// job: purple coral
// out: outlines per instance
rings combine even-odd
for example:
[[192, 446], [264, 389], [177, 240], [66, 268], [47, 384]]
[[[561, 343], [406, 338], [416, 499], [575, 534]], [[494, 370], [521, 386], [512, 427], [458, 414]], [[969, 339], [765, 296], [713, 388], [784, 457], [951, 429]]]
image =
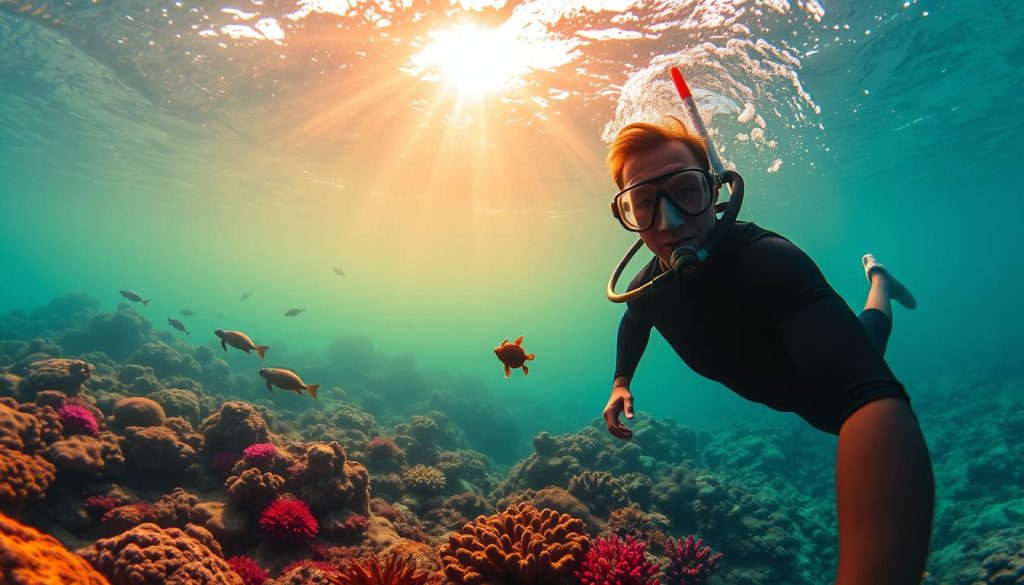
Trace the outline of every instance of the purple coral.
[[67, 404], [59, 408], [58, 413], [62, 423], [65, 435], [95, 435], [99, 430], [98, 422], [92, 412], [85, 406], [74, 404]]
[[270, 443], [255, 443], [245, 448], [243, 452], [243, 457], [246, 463], [253, 465], [262, 469], [267, 467], [273, 460], [277, 453], [277, 447]]
[[592, 544], [579, 568], [575, 573], [582, 585], [659, 585], [660, 581], [652, 577], [659, 571], [659, 565], [646, 559], [643, 553], [647, 543], [635, 541], [631, 535], [621, 542], [616, 534], [609, 539], [599, 538]]
[[685, 539], [668, 540], [665, 545], [665, 551], [669, 561], [665, 571], [666, 585], [704, 585], [718, 561], [723, 555], [719, 553], [713, 553], [710, 547], [702, 546], [702, 539], [695, 541], [694, 536], [690, 535]]

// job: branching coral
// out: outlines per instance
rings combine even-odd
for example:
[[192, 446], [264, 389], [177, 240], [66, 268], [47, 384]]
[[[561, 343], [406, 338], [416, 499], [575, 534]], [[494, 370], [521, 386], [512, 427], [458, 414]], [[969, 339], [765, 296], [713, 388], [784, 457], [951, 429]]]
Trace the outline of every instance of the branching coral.
[[723, 555], [719, 553], [713, 553], [710, 547], [702, 546], [702, 540], [695, 540], [692, 534], [685, 539], [669, 540], [665, 546], [665, 552], [669, 562], [665, 569], [665, 585], [704, 585], [717, 563]]
[[351, 563], [341, 570], [340, 574], [328, 577], [330, 582], [336, 585], [424, 585], [430, 577], [429, 573], [419, 571], [411, 557], [402, 557], [398, 555], [392, 555], [383, 565], [376, 557], [372, 557]]
[[445, 575], [452, 582], [463, 585], [480, 585], [494, 579], [510, 579], [515, 583], [530, 584], [552, 583], [561, 578], [570, 575], [584, 557], [589, 541], [582, 521], [550, 509], [539, 510], [530, 504], [521, 504], [491, 516], [482, 517], [464, 526], [462, 530], [449, 536], [449, 541], [439, 549]]
[[435, 467], [419, 464], [406, 470], [402, 475], [403, 482], [409, 489], [426, 494], [436, 494], [441, 492], [446, 487], [446, 478], [443, 472]]
[[610, 539], [598, 538], [588, 551], [580, 567], [575, 573], [582, 585], [659, 585], [659, 580], [653, 577], [659, 571], [659, 565], [646, 559], [644, 553], [646, 543], [636, 541], [630, 536], [624, 541], [613, 535]]
[[33, 528], [23, 525], [0, 513], [0, 583], [43, 585], [107, 585], [108, 581], [91, 567], [85, 560], [67, 550], [53, 537], [39, 532]]
[[608, 472], [598, 471], [585, 471], [573, 476], [569, 482], [568, 491], [588, 505], [595, 514], [604, 515], [615, 509], [621, 508], [629, 504], [629, 498], [621, 483]]

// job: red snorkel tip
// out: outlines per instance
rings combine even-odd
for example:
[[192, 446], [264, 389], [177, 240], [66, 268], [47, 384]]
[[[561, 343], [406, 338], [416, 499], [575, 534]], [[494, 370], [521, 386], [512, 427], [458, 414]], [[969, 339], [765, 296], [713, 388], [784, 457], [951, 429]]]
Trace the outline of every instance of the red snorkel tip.
[[681, 99], [685, 100], [691, 97], [691, 93], [681, 72], [677, 67], [671, 67], [670, 73]]

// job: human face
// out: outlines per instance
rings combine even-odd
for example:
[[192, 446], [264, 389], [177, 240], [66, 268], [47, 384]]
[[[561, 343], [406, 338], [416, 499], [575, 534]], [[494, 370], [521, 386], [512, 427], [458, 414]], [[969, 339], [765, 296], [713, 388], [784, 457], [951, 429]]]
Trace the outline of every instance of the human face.
[[[693, 217], [685, 217], [679, 209], [663, 199], [655, 222], [649, 229], [639, 232], [640, 238], [653, 253], [662, 261], [664, 266], [669, 266], [673, 250], [681, 244], [698, 248], [705, 242], [715, 226], [714, 204], [718, 196], [718, 186], [712, 188], [712, 203], [704, 213]], [[623, 186], [627, 187], [642, 181], [660, 176], [678, 169], [703, 166], [683, 143], [678, 141], [669, 141], [655, 148], [642, 152], [627, 159], [623, 167]]]

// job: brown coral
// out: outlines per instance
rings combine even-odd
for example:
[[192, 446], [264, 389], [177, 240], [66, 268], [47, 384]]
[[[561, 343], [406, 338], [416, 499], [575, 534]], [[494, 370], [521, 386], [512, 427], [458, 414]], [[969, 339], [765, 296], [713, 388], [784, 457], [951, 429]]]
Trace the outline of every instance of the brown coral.
[[437, 494], [444, 490], [447, 481], [444, 473], [436, 467], [418, 464], [406, 470], [402, 475], [402, 479], [406, 487], [412, 490], [425, 494]]
[[539, 511], [531, 504], [521, 504], [489, 517], [482, 516], [464, 526], [462, 530], [449, 536], [449, 541], [439, 549], [445, 576], [453, 583], [465, 585], [478, 585], [495, 580], [510, 580], [515, 583], [528, 584], [552, 583], [571, 574], [585, 554], [589, 540], [582, 520], [546, 508]]
[[104, 432], [95, 436], [75, 435], [54, 443], [46, 449], [44, 456], [60, 470], [62, 481], [64, 477], [87, 479], [110, 479], [116, 477], [122, 471], [125, 461], [116, 436], [109, 432]]
[[41, 457], [12, 450], [0, 443], [0, 508], [13, 508], [43, 497], [56, 475], [56, 470], [53, 465]]
[[349, 461], [343, 448], [336, 442], [328, 443], [312, 443], [307, 446], [305, 456], [295, 467], [295, 474], [291, 480], [300, 495], [312, 508], [323, 510], [344, 507], [365, 516], [369, 516], [369, 476], [365, 467], [360, 463]]
[[227, 495], [239, 505], [252, 510], [261, 510], [276, 498], [285, 484], [285, 478], [270, 472], [262, 472], [256, 468], [251, 468], [243, 471], [238, 475], [230, 476], [224, 483]]
[[193, 585], [213, 584], [222, 585], [244, 585], [240, 577], [234, 573], [222, 556], [219, 544], [205, 528], [190, 524], [183, 530], [175, 528], [163, 529], [153, 523], [145, 523], [112, 538], [100, 539], [90, 546], [78, 551], [91, 565], [106, 576], [113, 585]]
[[41, 445], [41, 438], [42, 427], [38, 419], [33, 415], [17, 410], [16, 403], [9, 399], [5, 399], [5, 401], [0, 403], [0, 444], [13, 450], [25, 452], [32, 452]]
[[127, 462], [133, 468], [143, 473], [154, 474], [178, 481], [196, 457], [196, 450], [190, 445], [182, 441], [180, 436], [167, 426], [140, 427], [134, 426], [126, 429], [123, 443], [123, 447]]
[[132, 426], [143, 427], [159, 426], [164, 424], [166, 416], [161, 405], [155, 401], [145, 397], [126, 397], [117, 401], [113, 409], [113, 419], [110, 421], [114, 427], [122, 431]]
[[83, 559], [67, 550], [53, 537], [39, 532], [33, 528], [23, 525], [0, 513], [0, 583], [15, 585], [108, 585], [108, 581], [98, 573]]
[[266, 422], [252, 405], [244, 402], [236, 401], [224, 403], [219, 410], [202, 421], [200, 425], [200, 432], [205, 436], [205, 447], [209, 453], [217, 453], [226, 451], [241, 452], [247, 447], [255, 443], [268, 443], [270, 434]]
[[629, 497], [622, 484], [611, 474], [605, 471], [585, 471], [575, 475], [569, 480], [568, 491], [586, 504], [596, 514], [605, 515], [614, 510], [622, 508], [630, 504]]
[[33, 362], [28, 366], [26, 377], [29, 383], [30, 391], [34, 393], [46, 389], [53, 389], [61, 391], [68, 395], [76, 395], [80, 392], [82, 384], [89, 379], [95, 369], [92, 365], [84, 361], [76, 359], [56, 358]]

